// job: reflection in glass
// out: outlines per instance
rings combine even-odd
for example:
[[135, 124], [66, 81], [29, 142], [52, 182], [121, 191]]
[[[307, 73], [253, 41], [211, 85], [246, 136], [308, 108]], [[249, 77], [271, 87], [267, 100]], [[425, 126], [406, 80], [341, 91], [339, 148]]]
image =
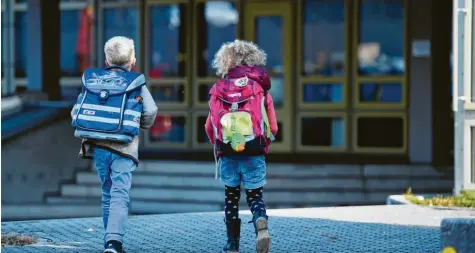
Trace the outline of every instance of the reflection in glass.
[[152, 96], [155, 100], [156, 101], [160, 102], [179, 103], [184, 102], [185, 96], [185, 90], [183, 85], [162, 85], [158, 86], [152, 86], [150, 89]]
[[360, 75], [401, 75], [405, 72], [404, 45], [403, 37], [404, 35], [404, 0], [362, 0], [360, 7], [360, 28], [358, 52], [358, 63]]
[[76, 49], [79, 74], [83, 73], [85, 69], [91, 66], [92, 60], [91, 58], [92, 54], [92, 41], [93, 29], [92, 31], [93, 25], [93, 11], [91, 7], [87, 7], [82, 10], [81, 11], [80, 15], [76, 45]]
[[185, 76], [186, 38], [185, 20], [186, 16], [186, 5], [171, 4], [173, 5], [158, 5], [150, 8], [150, 49], [149, 76], [153, 78]]
[[14, 17], [15, 15], [15, 24], [14, 28], [15, 38], [14, 46], [15, 50], [15, 60], [14, 58], [15, 66], [15, 77], [20, 77], [18, 78], [26, 77], [27, 73], [27, 65], [26, 67], [27, 59], [27, 19], [26, 12], [20, 11], [22, 12], [15, 12]]
[[304, 146], [312, 146], [343, 147], [345, 140], [345, 135], [344, 120], [339, 117], [306, 117], [301, 119], [301, 144]]
[[222, 1], [210, 1], [203, 3], [199, 3], [197, 7], [198, 21], [196, 25], [198, 29], [197, 37], [199, 38], [197, 42], [198, 46], [198, 76], [214, 76], [215, 72], [212, 68], [212, 61], [216, 53], [224, 42], [233, 41], [236, 37], [238, 18], [239, 20], [239, 14], [234, 3]]
[[61, 76], [80, 76], [81, 72], [79, 66], [79, 55], [76, 49], [81, 45], [91, 44], [81, 38], [80, 42], [78, 35], [81, 18], [81, 10], [62, 10], [60, 13], [60, 32], [61, 30], [60, 39], [60, 62]]
[[344, 75], [345, 61], [345, 37], [344, 14], [344, 0], [304, 0], [303, 29], [303, 75], [313, 75], [336, 76]]
[[362, 83], [360, 85], [359, 98], [360, 102], [375, 102], [396, 103], [400, 103], [402, 100], [402, 85], [399, 83]]
[[383, 117], [377, 118], [361, 117], [357, 119], [357, 147], [369, 147], [392, 148], [399, 148], [403, 147], [404, 135], [404, 120], [398, 117], [396, 118]]
[[[109, 39], [115, 36], [124, 36], [133, 39], [134, 41], [136, 56], [137, 58], [139, 55], [140, 50], [139, 35], [139, 31], [138, 24], [139, 26], [138, 12], [137, 8], [130, 8], [123, 7], [119, 8], [108, 8], [104, 9], [104, 43]], [[140, 61], [138, 58], [136, 61]], [[132, 70], [136, 72], [136, 69]]]
[[150, 142], [157, 143], [164, 142], [179, 143], [183, 143], [185, 140], [185, 130], [186, 120], [184, 116], [160, 115], [156, 117], [154, 125], [150, 128], [149, 133], [149, 138]]
[[196, 131], [197, 141], [199, 143], [210, 143], [210, 141], [206, 133], [205, 127], [206, 119], [207, 121], [207, 116], [199, 116], [197, 122], [197, 127]]
[[199, 102], [203, 103], [207, 103], [209, 100], [209, 92], [213, 85], [214, 84], [200, 84], [198, 90], [198, 96]]
[[307, 103], [341, 103], [343, 98], [343, 90], [341, 84], [305, 84], [303, 94], [303, 101]]
[[267, 54], [267, 61], [266, 70], [270, 77], [272, 86], [271, 90], [269, 92], [272, 96], [276, 108], [282, 107], [284, 103], [284, 79], [283, 58], [284, 54], [283, 41], [283, 20], [282, 16], [260, 16], [255, 18], [256, 32], [256, 42]]

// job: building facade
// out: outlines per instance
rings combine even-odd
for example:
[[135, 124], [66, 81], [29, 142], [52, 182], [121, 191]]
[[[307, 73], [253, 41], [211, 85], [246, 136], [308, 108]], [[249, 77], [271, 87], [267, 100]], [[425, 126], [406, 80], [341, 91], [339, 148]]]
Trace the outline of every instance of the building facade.
[[[138, 64], [134, 70], [144, 72], [148, 79], [148, 86], [159, 106], [160, 113], [154, 126], [142, 136], [142, 151], [147, 156], [157, 157], [161, 155], [177, 154], [181, 157], [211, 155], [211, 147], [205, 134], [204, 125], [208, 112], [207, 103], [209, 89], [217, 78], [211, 66], [214, 54], [223, 43], [237, 38], [256, 41], [268, 54], [267, 70], [272, 80], [271, 93], [275, 100], [279, 129], [272, 151], [275, 160], [292, 161], [359, 163], [415, 163], [449, 165], [452, 159], [453, 133], [453, 121], [451, 109], [451, 39], [452, 1], [366, 0], [290, 0], [274, 1], [136, 0], [60, 0], [59, 5], [60, 15], [60, 86], [64, 98], [77, 93], [82, 70], [89, 66], [104, 66], [103, 43], [112, 36], [122, 35], [135, 39]], [[6, 95], [28, 86], [28, 41], [33, 39], [27, 16], [30, 0], [2, 0], [2, 94]]]

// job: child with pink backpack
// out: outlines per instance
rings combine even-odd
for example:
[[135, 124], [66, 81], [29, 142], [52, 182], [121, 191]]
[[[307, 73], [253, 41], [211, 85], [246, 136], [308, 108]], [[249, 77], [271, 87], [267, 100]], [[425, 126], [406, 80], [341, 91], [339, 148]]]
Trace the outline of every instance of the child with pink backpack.
[[234, 42], [225, 43], [216, 54], [212, 66], [217, 69], [217, 75], [222, 78], [211, 88], [209, 105], [210, 111], [205, 126], [208, 137], [214, 145], [215, 156], [217, 160], [216, 170], [220, 175], [220, 181], [225, 185], [225, 221], [227, 232], [227, 242], [222, 252], [235, 253], [239, 251], [240, 232], [239, 205], [241, 191], [240, 187], [241, 183], [245, 189], [247, 203], [253, 216], [252, 221], [255, 227], [256, 239], [256, 249], [259, 253], [270, 252], [270, 237], [268, 229], [268, 217], [266, 213], [266, 205], [263, 199], [263, 187], [266, 182], [266, 163], [265, 156], [268, 152], [268, 148], [278, 129], [272, 97], [268, 92], [271, 87], [270, 79], [264, 68], [266, 61], [266, 53], [253, 43], [236, 39]]

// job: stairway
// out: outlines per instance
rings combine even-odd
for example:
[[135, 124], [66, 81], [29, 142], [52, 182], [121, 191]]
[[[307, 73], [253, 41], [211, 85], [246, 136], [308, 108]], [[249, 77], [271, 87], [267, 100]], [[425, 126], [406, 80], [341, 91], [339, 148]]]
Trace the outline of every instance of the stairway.
[[[400, 194], [410, 187], [417, 193], [451, 193], [453, 181], [450, 174], [446, 175], [437, 172], [429, 166], [393, 165], [310, 165], [268, 164], [267, 183], [265, 187], [264, 198], [269, 208], [309, 207], [384, 204], [387, 196], [393, 194]], [[202, 212], [223, 210], [223, 203], [224, 191], [219, 181], [214, 179], [214, 164], [209, 162], [149, 161], [143, 161], [133, 174], [133, 183], [131, 193], [131, 214], [148, 214], [186, 212]], [[73, 206], [79, 210], [83, 206], [100, 216], [100, 211], [93, 206], [100, 207], [101, 191], [98, 177], [94, 171], [77, 173], [75, 184], [65, 184], [60, 186], [60, 194], [56, 196], [47, 196], [46, 203], [50, 206]], [[245, 201], [241, 201], [241, 208], [247, 208]], [[84, 216], [92, 216], [85, 213]]]

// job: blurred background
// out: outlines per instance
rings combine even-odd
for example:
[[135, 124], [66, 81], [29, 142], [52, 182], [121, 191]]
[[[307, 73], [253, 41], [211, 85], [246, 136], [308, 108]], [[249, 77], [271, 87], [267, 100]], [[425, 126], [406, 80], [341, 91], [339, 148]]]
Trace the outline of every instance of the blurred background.
[[254, 41], [268, 53], [267, 70], [272, 78], [272, 90], [280, 129], [269, 155], [268, 183], [266, 197], [271, 208], [384, 204], [387, 195], [404, 192], [410, 186], [415, 192], [434, 193], [450, 193], [453, 186], [453, 118], [451, 104], [452, 1], [410, 0], [280, 0], [267, 1], [239, 0], [230, 1], [174, 0], [2, 0], [1, 30], [2, 152], [2, 220], [100, 216], [100, 186], [91, 162], [77, 158], [81, 142], [74, 138], [68, 114], [81, 87], [81, 74], [86, 67], [104, 67], [103, 44], [111, 37], [121, 35], [135, 39], [137, 63], [135, 70], [146, 74], [149, 88], [160, 109], [154, 127], [141, 135], [141, 163], [134, 175], [131, 214], [209, 211], [222, 210], [222, 188], [214, 176], [213, 152], [204, 129], [207, 113], [208, 92], [216, 77], [210, 63], [222, 43], [238, 38]]

